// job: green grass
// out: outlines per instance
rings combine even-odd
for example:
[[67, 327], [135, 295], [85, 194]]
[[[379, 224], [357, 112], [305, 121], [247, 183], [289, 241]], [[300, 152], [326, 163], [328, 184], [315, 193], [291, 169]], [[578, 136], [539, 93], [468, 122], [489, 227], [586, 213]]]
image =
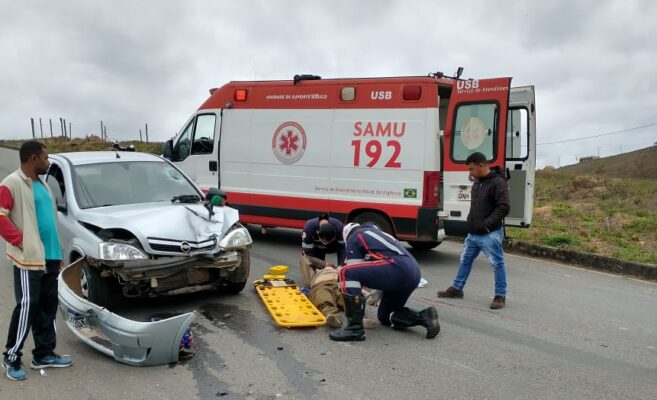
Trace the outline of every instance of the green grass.
[[[75, 138], [72, 140], [68, 140], [61, 138], [45, 139], [41, 140], [46, 146], [50, 153], [55, 153], [79, 151], [92, 151], [113, 150], [111, 142], [105, 142], [96, 137], [86, 139], [81, 139]], [[162, 154], [163, 143], [157, 142], [145, 143], [137, 141], [123, 141], [119, 143], [124, 146], [134, 145], [137, 151], [149, 153]], [[18, 149], [25, 140], [0, 140], [0, 144]]]
[[576, 176], [562, 173], [553, 170], [537, 172], [534, 219], [529, 229], [507, 228], [507, 236], [513, 238], [550, 246], [610, 256], [629, 261], [657, 264], [657, 180], [621, 178]]

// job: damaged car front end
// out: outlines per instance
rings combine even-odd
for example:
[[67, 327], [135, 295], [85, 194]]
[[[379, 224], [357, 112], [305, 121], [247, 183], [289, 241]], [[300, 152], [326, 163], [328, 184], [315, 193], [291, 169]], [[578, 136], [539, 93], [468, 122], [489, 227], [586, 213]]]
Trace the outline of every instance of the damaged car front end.
[[45, 179], [57, 204], [58, 226], [65, 264], [70, 264], [60, 275], [60, 307], [69, 328], [81, 339], [93, 347], [123, 362], [134, 365], [151, 365], [176, 361], [179, 344], [194, 317], [194, 312], [152, 321], [135, 321], [113, 313], [111, 305], [116, 296], [131, 298], [170, 296], [216, 289], [224, 293], [237, 293], [243, 289], [248, 279], [250, 264], [249, 250], [252, 243], [249, 231], [240, 224], [238, 211], [225, 205], [225, 194], [215, 188], [205, 195], [183, 172], [161, 157], [141, 153], [81, 152], [51, 155], [51, 165]]

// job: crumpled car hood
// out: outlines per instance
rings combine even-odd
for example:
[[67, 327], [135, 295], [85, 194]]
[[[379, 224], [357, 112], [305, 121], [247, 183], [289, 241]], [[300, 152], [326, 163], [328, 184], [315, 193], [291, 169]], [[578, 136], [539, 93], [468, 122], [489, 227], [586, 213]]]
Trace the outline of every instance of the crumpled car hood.
[[196, 312], [191, 312], [152, 322], [144, 322], [128, 319], [90, 302], [82, 296], [80, 285], [80, 276], [83, 259], [79, 259], [61, 271], [58, 280], [59, 307], [65, 323], [74, 335], [93, 348], [123, 363], [135, 366], [149, 366], [173, 363], [179, 361], [180, 344], [184, 334], [196, 316]]
[[221, 238], [239, 219], [238, 211], [229, 207], [214, 207], [214, 215], [209, 219], [209, 212], [202, 204], [143, 203], [81, 210], [78, 214], [78, 220], [105, 229], [119, 228], [126, 229], [136, 235], [141, 239], [152, 237], [172, 239], [184, 241], [199, 242], [214, 236]]

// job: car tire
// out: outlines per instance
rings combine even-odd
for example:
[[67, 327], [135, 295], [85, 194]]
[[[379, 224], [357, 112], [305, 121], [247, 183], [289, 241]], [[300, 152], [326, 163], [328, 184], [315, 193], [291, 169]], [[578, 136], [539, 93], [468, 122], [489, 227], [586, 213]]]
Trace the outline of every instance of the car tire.
[[85, 263], [83, 266], [81, 276], [80, 275], [82, 294], [91, 302], [102, 307], [107, 307], [110, 305], [111, 293], [110, 285], [107, 279], [100, 276], [100, 271], [97, 269]]
[[414, 250], [421, 251], [428, 251], [435, 248], [440, 245], [443, 241], [409, 241], [407, 242], [411, 245]]
[[361, 224], [367, 222], [373, 222], [384, 232], [394, 236], [394, 231], [390, 222], [387, 217], [381, 214], [374, 212], [363, 212], [356, 215], [350, 222], [355, 222]]
[[248, 249], [241, 252], [241, 263], [232, 271], [230, 271], [227, 278], [222, 278], [222, 282], [219, 288], [221, 293], [230, 294], [237, 294], [243, 290], [248, 280], [250, 271], [250, 254]]

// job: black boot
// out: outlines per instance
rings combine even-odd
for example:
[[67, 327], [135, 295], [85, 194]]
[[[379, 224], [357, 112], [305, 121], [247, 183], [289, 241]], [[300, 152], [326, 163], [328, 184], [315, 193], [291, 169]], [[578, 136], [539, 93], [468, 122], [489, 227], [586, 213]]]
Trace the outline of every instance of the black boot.
[[427, 330], [426, 337], [429, 339], [434, 338], [440, 331], [440, 326], [438, 322], [438, 313], [434, 306], [418, 312], [414, 311], [405, 307], [400, 310], [396, 311], [391, 314], [390, 321], [393, 328], [406, 328], [416, 326], [424, 326]]
[[345, 313], [348, 325], [340, 330], [338, 331], [333, 331], [329, 333], [330, 339], [336, 341], [361, 341], [365, 340], [365, 333], [363, 325], [363, 320], [365, 309], [365, 302], [363, 297], [344, 294], [342, 295], [345, 305]]

